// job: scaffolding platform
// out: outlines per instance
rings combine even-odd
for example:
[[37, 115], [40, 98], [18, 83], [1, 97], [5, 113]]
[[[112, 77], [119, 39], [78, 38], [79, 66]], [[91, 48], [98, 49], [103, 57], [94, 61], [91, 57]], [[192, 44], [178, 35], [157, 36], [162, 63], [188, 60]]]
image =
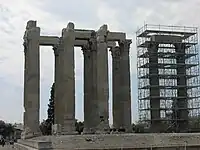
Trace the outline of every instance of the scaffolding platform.
[[[152, 25], [146, 24], [136, 32], [137, 56], [138, 91], [139, 120], [151, 128], [158, 128], [154, 125], [157, 123], [163, 123], [168, 125], [167, 129], [172, 128], [173, 132], [179, 132], [189, 130], [191, 127], [189, 123], [191, 119], [200, 117], [200, 89], [199, 66], [198, 36], [198, 28], [196, 27], [175, 26], [157, 25]], [[176, 130], [180, 127], [179, 131]]]
[[149, 79], [150, 77], [154, 77], [154, 76], [159, 78], [160, 79], [177, 79], [179, 77], [184, 77], [188, 79], [196, 77], [198, 77], [198, 75], [176, 75], [170, 74], [172, 75], [168, 74], [158, 74], [160, 75], [156, 74], [148, 74], [146, 75], [138, 76], [138, 79]]
[[[139, 100], [149, 100], [150, 98], [157, 99], [162, 100], [160, 99], [165, 100], [173, 100], [171, 101], [179, 99], [185, 99], [185, 97], [177, 96], [179, 97], [174, 97], [160, 96], [146, 96], [148, 97], [144, 97]], [[188, 100], [193, 99], [199, 99], [200, 97], [200, 96], [195, 96], [197, 97], [187, 97]]]
[[[165, 52], [166, 53], [162, 52], [157, 52], [159, 53], [156, 53], [157, 54], [159, 58], [174, 58], [174, 60], [177, 56], [182, 55], [184, 55], [186, 59], [197, 55], [196, 53], [192, 54], [194, 53], [187, 54], [183, 53], [179, 53]], [[141, 58], [149, 58], [149, 55], [153, 54], [156, 54], [154, 52], [144, 52], [143, 54], [139, 54], [138, 57]], [[175, 48], [169, 47], [165, 47], [169, 49], [173, 49]]]
[[191, 36], [195, 35], [197, 32], [198, 28], [196, 27], [177, 26], [158, 25], [148, 24], [146, 24], [142, 27], [136, 32], [138, 38], [139, 37], [150, 37], [152, 33], [153, 34], [159, 34], [176, 35], [180, 35], [184, 37], [185, 38], [189, 38]]
[[146, 63], [143, 65], [137, 67], [140, 68], [148, 68], [151, 66], [149, 65], [156, 66], [161, 69], [175, 69], [181, 67], [186, 67], [184, 68], [188, 69], [195, 66], [199, 66], [199, 64], [191, 64], [179, 63], [175, 64], [169, 63]]

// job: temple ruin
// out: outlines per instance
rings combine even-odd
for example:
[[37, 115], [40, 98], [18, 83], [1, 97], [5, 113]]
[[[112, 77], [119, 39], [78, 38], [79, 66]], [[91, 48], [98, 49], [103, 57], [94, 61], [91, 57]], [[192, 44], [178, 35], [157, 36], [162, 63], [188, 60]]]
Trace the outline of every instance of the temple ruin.
[[[145, 25], [136, 32], [138, 81], [138, 93], [139, 115], [140, 122], [150, 133], [132, 133], [131, 122], [130, 68], [129, 51], [131, 40], [126, 38], [126, 33], [108, 31], [107, 25], [103, 25], [97, 31], [93, 30], [89, 30], [75, 29], [74, 23], [68, 23], [67, 27], [63, 29], [60, 37], [56, 36], [40, 36], [40, 28], [36, 26], [36, 21], [28, 21], [24, 37], [25, 70], [24, 71], [24, 125], [25, 129], [22, 136], [24, 138], [15, 143], [15, 148], [19, 150], [31, 150], [35, 149], [42, 150], [75, 150], [79, 149], [86, 150], [98, 150], [102, 149], [117, 150], [122, 149], [133, 150], [196, 150], [200, 148], [199, 140], [200, 138], [200, 133], [165, 133], [168, 132], [191, 132], [191, 119], [199, 119], [200, 113], [199, 92], [200, 90], [199, 69], [198, 36], [196, 27], [165, 26]], [[39, 127], [40, 91], [40, 46], [52, 46], [55, 57], [55, 71], [54, 75], [55, 89], [55, 123], [53, 126], [53, 135], [49, 136], [42, 136]], [[84, 57], [84, 128], [83, 135], [77, 135], [75, 131], [75, 84], [74, 47], [81, 47]], [[124, 133], [113, 132], [109, 133], [109, 114], [108, 101], [109, 97], [108, 74], [108, 51], [110, 51], [112, 56], [112, 78], [113, 128], [118, 129], [122, 129]], [[195, 126], [200, 124], [195, 122]]]
[[130, 84], [130, 75], [129, 52], [131, 41], [130, 39], [126, 39], [126, 34], [119, 32], [109, 32], [107, 25], [102, 25], [98, 31], [92, 30], [75, 29], [74, 23], [68, 23], [67, 27], [62, 30], [62, 34], [60, 37], [56, 36], [40, 36], [40, 28], [36, 25], [36, 21], [28, 21], [24, 37], [24, 52], [25, 58], [24, 81], [24, 125], [25, 129], [24, 134], [24, 138], [34, 137], [40, 135], [39, 122], [40, 98], [40, 46], [52, 46], [55, 57], [55, 123], [54, 128], [58, 134], [66, 135], [75, 134], [75, 84], [74, 47], [81, 47], [84, 57], [84, 133], [86, 134], [101, 133], [109, 131], [109, 116], [108, 101], [109, 97], [108, 76], [108, 50], [111, 51], [113, 68], [113, 124], [116, 129], [122, 128], [127, 132], [131, 132], [131, 107]]

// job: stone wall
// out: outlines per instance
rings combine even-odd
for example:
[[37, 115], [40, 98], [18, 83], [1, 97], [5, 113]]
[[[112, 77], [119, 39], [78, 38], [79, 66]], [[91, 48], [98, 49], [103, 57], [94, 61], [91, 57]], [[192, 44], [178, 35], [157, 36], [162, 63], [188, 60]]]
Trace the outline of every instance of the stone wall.
[[[79, 135], [57, 136], [51, 136], [34, 138], [33, 143], [37, 141], [41, 142], [42, 141], [46, 141], [47, 146], [51, 144], [52, 147], [48, 147], [51, 149], [51, 148], [57, 150], [61, 149], [65, 150], [80, 149], [88, 150], [89, 149], [97, 150], [102, 149], [108, 149], [112, 150], [121, 149], [143, 149], [141, 150], [148, 149], [154, 149], [171, 150], [180, 149], [178, 150], [184, 149], [184, 150], [188, 149], [193, 150], [200, 149], [200, 134], [198, 133], [190, 134], [192, 133], [181, 133], [179, 134], [173, 133], [171, 134], [116, 134], [84, 135]], [[20, 144], [28, 144], [34, 146], [32, 145], [37, 145], [38, 144], [33, 144], [26, 142], [21, 142], [20, 140]], [[43, 147], [45, 144], [45, 142], [43, 142]]]

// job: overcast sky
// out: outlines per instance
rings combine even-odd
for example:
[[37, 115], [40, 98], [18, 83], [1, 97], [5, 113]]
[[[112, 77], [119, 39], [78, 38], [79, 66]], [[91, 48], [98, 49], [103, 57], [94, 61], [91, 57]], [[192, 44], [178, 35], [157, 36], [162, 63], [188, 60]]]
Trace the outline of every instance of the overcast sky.
[[[132, 116], [134, 122], [137, 118], [137, 105], [136, 54], [135, 33], [138, 28], [144, 25], [144, 23], [155, 24], [198, 26], [200, 25], [200, 0], [118, 0], [49, 0], [0, 0], [0, 119], [10, 122], [22, 122], [23, 114], [23, 75], [24, 55], [23, 51], [22, 40], [27, 20], [37, 20], [37, 24], [41, 29], [41, 35], [60, 35], [61, 29], [65, 27], [69, 21], [75, 22], [75, 28], [92, 29], [96, 30], [103, 24], [108, 24], [109, 30], [112, 31], [122, 31], [127, 33], [128, 38], [131, 38], [133, 41], [130, 54], [131, 59], [132, 109], [133, 107]], [[47, 106], [50, 95], [50, 88], [53, 82], [54, 64], [54, 55], [51, 47], [41, 47], [41, 112], [41, 119], [46, 117]], [[76, 49], [75, 53], [76, 67], [76, 118], [83, 121], [83, 57], [80, 49]], [[111, 57], [109, 54], [109, 63], [111, 63]], [[111, 73], [111, 68], [109, 68], [109, 72]], [[110, 93], [110, 99], [113, 97]], [[111, 99], [110, 102], [110, 109], [111, 107]]]

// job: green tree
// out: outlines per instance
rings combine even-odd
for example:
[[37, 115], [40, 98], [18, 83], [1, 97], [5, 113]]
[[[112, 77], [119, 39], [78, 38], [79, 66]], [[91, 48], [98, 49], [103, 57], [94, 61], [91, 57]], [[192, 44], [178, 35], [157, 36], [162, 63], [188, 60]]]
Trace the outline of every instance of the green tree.
[[76, 130], [80, 135], [83, 131], [84, 127], [84, 122], [79, 121], [76, 119], [75, 126]]
[[1, 120], [0, 121], [0, 135], [4, 136], [2, 135], [4, 135], [5, 126], [5, 122]]
[[45, 121], [44, 119], [43, 121], [40, 125], [40, 129], [43, 135], [51, 135], [52, 130], [52, 126], [54, 123], [54, 95], [55, 91], [54, 93], [55, 89], [54, 91], [55, 87], [55, 85], [54, 82], [51, 88], [50, 95], [50, 97], [48, 106], [47, 115], [48, 113], [48, 117]]
[[55, 90], [55, 86], [54, 82], [51, 88], [50, 95], [50, 97], [48, 106], [47, 115], [48, 113], [48, 117], [46, 121], [47, 133], [47, 135], [51, 135], [52, 127], [52, 126], [54, 123], [54, 96]]
[[14, 126], [12, 124], [8, 123], [5, 124], [4, 137], [8, 136], [6, 137], [9, 137], [14, 135]]
[[51, 125], [54, 124], [54, 97], [55, 89], [54, 91], [55, 87], [55, 85], [54, 82], [51, 88], [50, 95], [50, 97], [48, 107], [47, 114], [48, 112], [48, 115], [47, 122], [51, 124]]
[[9, 123], [5, 123], [4, 121], [0, 120], [0, 135], [2, 135], [5, 139], [5, 137], [9, 137], [13, 135], [14, 131], [14, 126], [13, 125]]
[[132, 123], [132, 128], [135, 132], [136, 133], [145, 133], [145, 130], [146, 124], [142, 122], [138, 121], [137, 123], [133, 124]]
[[40, 125], [40, 129], [42, 133], [42, 135], [49, 135], [49, 130], [48, 132], [49, 128], [48, 130], [48, 125], [46, 121], [47, 120], [43, 120]]
[[134, 123], [132, 123], [131, 127], [132, 125], [132, 131], [135, 131], [136, 129], [136, 124]]

